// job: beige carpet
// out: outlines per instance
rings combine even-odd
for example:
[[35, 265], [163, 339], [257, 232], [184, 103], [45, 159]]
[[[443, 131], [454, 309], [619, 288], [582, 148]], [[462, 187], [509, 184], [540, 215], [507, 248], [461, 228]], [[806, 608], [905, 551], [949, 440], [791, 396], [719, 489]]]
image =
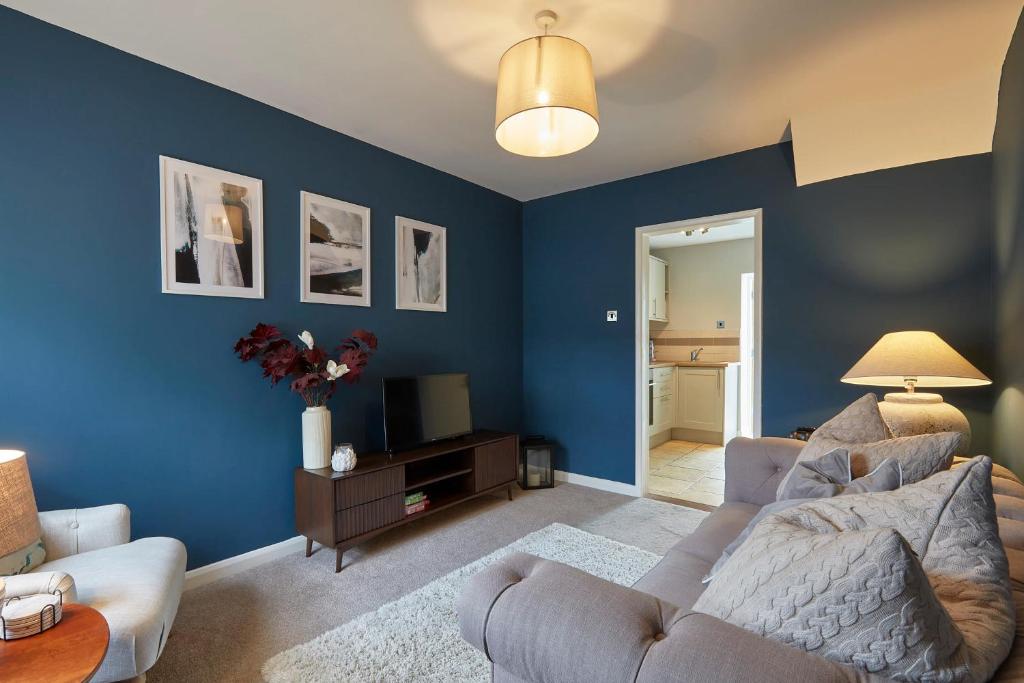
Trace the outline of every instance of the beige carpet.
[[321, 551], [306, 559], [299, 553], [186, 593], [164, 653], [148, 677], [150, 683], [201, 681], [261, 681], [260, 666], [273, 655], [304, 642], [413, 591], [446, 574], [556, 521], [660, 554], [697, 525], [703, 515], [687, 508], [565, 484], [550, 490], [517, 493], [513, 502], [494, 496], [471, 501], [383, 535], [346, 554], [343, 572], [333, 573], [333, 552]]

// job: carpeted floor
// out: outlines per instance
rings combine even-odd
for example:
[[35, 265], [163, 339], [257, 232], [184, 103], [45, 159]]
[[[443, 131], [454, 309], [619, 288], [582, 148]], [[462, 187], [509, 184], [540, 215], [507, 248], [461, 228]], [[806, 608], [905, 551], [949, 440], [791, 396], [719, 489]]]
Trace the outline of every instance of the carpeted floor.
[[446, 574], [555, 521], [660, 554], [697, 526], [704, 514], [687, 508], [564, 484], [553, 489], [528, 492], [517, 491], [514, 502], [497, 496], [474, 500], [385, 534], [347, 553], [342, 573], [333, 573], [334, 552], [321, 551], [306, 559], [301, 552], [186, 593], [163, 656], [149, 673], [148, 683], [203, 681], [261, 681], [261, 664], [277, 653], [307, 641], [366, 612], [374, 610]]

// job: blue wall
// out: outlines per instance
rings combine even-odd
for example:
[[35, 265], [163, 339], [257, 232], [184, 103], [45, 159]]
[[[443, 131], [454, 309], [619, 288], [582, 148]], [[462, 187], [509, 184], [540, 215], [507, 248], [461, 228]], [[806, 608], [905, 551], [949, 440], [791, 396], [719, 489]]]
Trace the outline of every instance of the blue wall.
[[[839, 378], [886, 330], [931, 328], [988, 374], [993, 374], [992, 237], [990, 203], [991, 157], [986, 154], [881, 171], [796, 188], [791, 145], [781, 144], [528, 202], [523, 213], [524, 353], [524, 423], [527, 430], [552, 436], [565, 446], [558, 467], [576, 473], [625, 482], [634, 481], [634, 229], [639, 226], [758, 208], [763, 208], [764, 339], [763, 356], [763, 427], [765, 435], [786, 435], [796, 426], [819, 424], [866, 390], [839, 383]], [[947, 390], [946, 398], [966, 412], [975, 430], [974, 450], [984, 452], [990, 447], [990, 389]], [[604, 322], [606, 308], [620, 311], [617, 325]]]
[[[382, 346], [359, 387], [344, 386], [332, 402], [335, 441], [352, 440], [361, 449], [381, 436], [363, 423], [379, 414], [379, 377], [384, 374], [463, 370], [471, 373], [476, 424], [515, 431], [521, 423], [521, 203], [256, 102], [0, 7], [0, 333], [0, 443], [29, 451], [31, 473], [41, 510], [121, 501], [132, 507], [134, 535], [171, 535], [185, 540], [194, 567], [293, 536], [292, 468], [300, 463], [300, 399], [282, 387], [271, 390], [254, 365], [241, 365], [230, 350], [235, 339], [262, 320], [289, 330], [309, 329], [321, 340], [337, 339], [362, 326], [377, 332]], [[263, 179], [266, 298], [260, 301], [160, 294], [158, 159], [160, 153]], [[372, 209], [372, 309], [299, 303], [298, 224], [300, 189], [366, 205]], [[399, 214], [448, 227], [448, 313], [394, 311], [394, 215]]]
[[999, 105], [993, 144], [993, 191], [997, 280], [997, 318], [996, 337], [998, 364], [996, 379], [997, 401], [994, 415], [995, 449], [997, 456], [1020, 472], [1024, 472], [1024, 370], [1022, 344], [1024, 337], [1024, 14], [1019, 20], [1003, 67], [999, 96]]

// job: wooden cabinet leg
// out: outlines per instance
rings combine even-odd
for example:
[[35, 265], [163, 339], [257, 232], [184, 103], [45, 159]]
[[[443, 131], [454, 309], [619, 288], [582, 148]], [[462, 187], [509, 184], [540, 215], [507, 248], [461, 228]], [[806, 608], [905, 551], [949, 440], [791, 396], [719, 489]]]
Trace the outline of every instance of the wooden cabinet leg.
[[336, 548], [336, 567], [335, 572], [338, 573], [341, 571], [342, 564], [343, 552], [340, 548]]
[[512, 490], [512, 486], [510, 485], [507, 489], [508, 500], [511, 501], [513, 500]]
[[312, 538], [308, 537], [306, 539], [305, 553], [305, 557], [310, 557], [312, 552]]

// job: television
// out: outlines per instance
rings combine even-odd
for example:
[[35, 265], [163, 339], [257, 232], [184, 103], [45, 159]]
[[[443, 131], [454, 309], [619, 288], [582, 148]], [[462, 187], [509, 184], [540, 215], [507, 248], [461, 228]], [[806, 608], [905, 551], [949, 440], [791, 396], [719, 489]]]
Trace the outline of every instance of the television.
[[383, 393], [385, 449], [392, 452], [413, 448], [431, 442], [469, 434], [473, 432], [469, 395], [469, 375], [464, 373], [448, 373], [383, 379]]

